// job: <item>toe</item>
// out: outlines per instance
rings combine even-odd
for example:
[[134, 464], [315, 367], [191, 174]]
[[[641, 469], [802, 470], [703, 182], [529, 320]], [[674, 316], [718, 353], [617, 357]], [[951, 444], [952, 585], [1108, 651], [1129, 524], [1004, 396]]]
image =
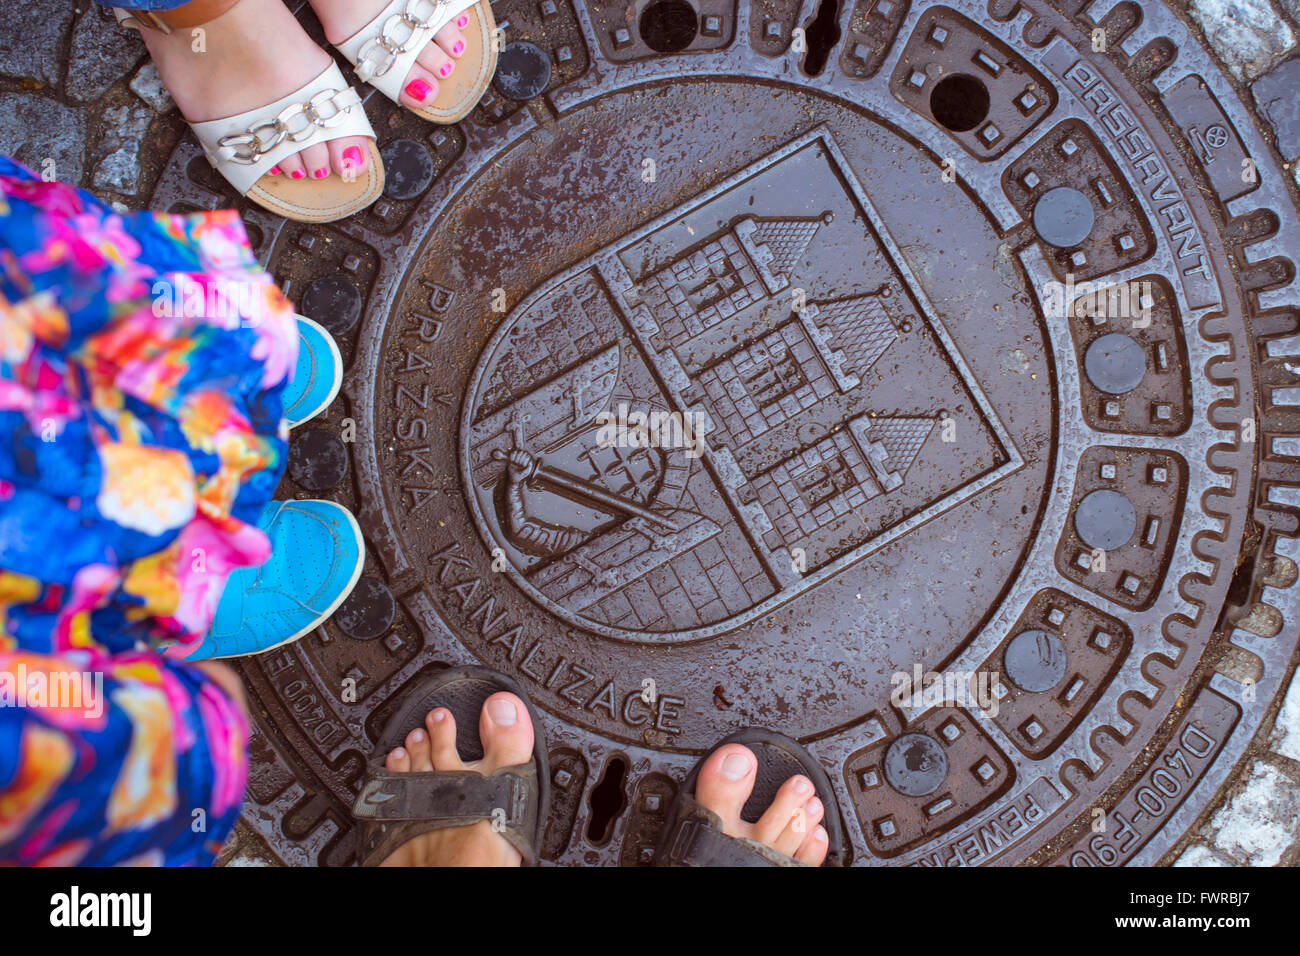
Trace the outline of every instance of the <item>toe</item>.
[[439, 80], [444, 80], [451, 75], [455, 67], [455, 63], [441, 47], [436, 43], [427, 43], [417, 59], [417, 64], [429, 72]]
[[365, 171], [368, 161], [367, 140], [363, 137], [346, 137], [330, 141], [326, 144], [329, 154], [331, 167], [345, 180], [351, 180]]
[[758, 762], [749, 749], [740, 744], [727, 744], [711, 754], [701, 767], [695, 787], [696, 800], [719, 816], [723, 822], [724, 833], [734, 836], [744, 835], [740, 812], [752, 791]]
[[465, 769], [456, 749], [456, 726], [454, 716], [445, 708], [436, 708], [427, 714], [425, 724], [430, 737], [433, 766], [438, 770], [449, 771], [457, 771]]
[[448, 56], [454, 59], [461, 57], [464, 53], [466, 48], [466, 41], [456, 23], [463, 27], [469, 23], [467, 14], [462, 14], [457, 20], [435, 33], [434, 41], [441, 50]]
[[426, 107], [434, 101], [439, 87], [435, 75], [417, 62], [410, 70], [407, 76], [400, 99], [404, 105], [418, 109]]
[[[772, 802], [754, 826], [752, 835], [754, 839], [774, 846], [777, 839], [788, 827], [795, 815], [814, 794], [814, 786], [807, 776], [799, 774], [788, 778], [778, 790]], [[803, 840], [799, 839], [791, 850], [797, 847]]]
[[399, 747], [389, 752], [385, 760], [385, 767], [389, 770], [395, 772], [409, 772], [410, 768], [410, 758], [408, 753], [403, 747]]
[[800, 862], [814, 866], [820, 866], [827, 856], [829, 846], [827, 833], [823, 826], [817, 826], [812, 828], [803, 843], [794, 854], [794, 858]]
[[783, 831], [770, 844], [776, 850], [789, 856], [793, 856], [806, 840], [811, 832], [819, 823], [823, 814], [823, 808], [820, 800], [814, 797], [805, 804], [795, 809]]
[[278, 164], [282, 174], [290, 178], [299, 180], [305, 178], [306, 174], [300, 154], [296, 153], [280, 160]]
[[405, 740], [405, 747], [410, 755], [412, 772], [419, 772], [433, 770], [428, 734], [421, 728], [416, 728], [409, 733]]
[[498, 692], [485, 700], [480, 716], [480, 736], [484, 750], [484, 771], [489, 772], [494, 769], [526, 763], [531, 759], [534, 740], [534, 732], [527, 708], [517, 696], [507, 692]]
[[300, 151], [299, 156], [308, 175], [314, 179], [325, 179], [330, 173], [330, 159], [326, 143], [316, 143], [306, 147]]

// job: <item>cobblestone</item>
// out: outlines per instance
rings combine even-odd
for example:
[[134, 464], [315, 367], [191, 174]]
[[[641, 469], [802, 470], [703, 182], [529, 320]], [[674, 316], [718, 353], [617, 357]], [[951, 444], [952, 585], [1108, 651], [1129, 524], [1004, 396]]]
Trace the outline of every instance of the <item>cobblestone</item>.
[[84, 173], [83, 157], [87, 130], [86, 118], [82, 112], [68, 107], [49, 97], [38, 93], [0, 93], [0, 138], [6, 151], [16, 159], [40, 172], [48, 161], [54, 161], [52, 172], [58, 179], [79, 183]]
[[97, 100], [138, 61], [146, 54], [144, 45], [134, 33], [118, 29], [110, 13], [93, 4], [79, 19], [73, 31], [64, 87], [69, 98], [82, 103]]
[[1257, 762], [1246, 779], [1243, 788], [1213, 819], [1211, 827], [1217, 830], [1214, 843], [1215, 847], [1239, 863], [1255, 866], [1274, 866], [1280, 862], [1283, 854], [1298, 836], [1297, 816], [1300, 812], [1300, 787], [1269, 763]]
[[104, 140], [101, 147], [113, 150], [96, 165], [92, 182], [95, 189], [109, 190], [130, 196], [138, 193], [140, 172], [139, 153], [142, 140], [147, 131], [153, 112], [145, 106], [129, 107], [114, 107], [105, 112], [105, 125]]
[[1184, 852], [1172, 866], [1177, 867], [1214, 867], [1219, 868], [1236, 866], [1236, 864], [1205, 847], [1200, 845], [1192, 845]]
[[31, 79], [50, 86], [56, 85], [60, 77], [63, 41], [74, 14], [72, 3], [51, 3], [46, 0], [9, 0], [0, 15], [3, 25], [0, 29], [0, 73], [22, 79]]
[[163, 84], [156, 68], [152, 63], [147, 63], [136, 72], [129, 85], [131, 90], [159, 114], [167, 112], [175, 107], [173, 100]]
[[1189, 12], [1203, 30], [1211, 48], [1239, 80], [1250, 81], [1266, 73], [1284, 58], [1296, 45], [1295, 32], [1268, 0], [1190, 0]]
[[1278, 754], [1300, 762], [1300, 670], [1293, 679], [1278, 716], [1275, 727], [1272, 748]]
[[1255, 82], [1251, 88], [1262, 113], [1273, 127], [1277, 137], [1278, 149], [1285, 158], [1292, 159], [1300, 156], [1300, 58], [1292, 58]]

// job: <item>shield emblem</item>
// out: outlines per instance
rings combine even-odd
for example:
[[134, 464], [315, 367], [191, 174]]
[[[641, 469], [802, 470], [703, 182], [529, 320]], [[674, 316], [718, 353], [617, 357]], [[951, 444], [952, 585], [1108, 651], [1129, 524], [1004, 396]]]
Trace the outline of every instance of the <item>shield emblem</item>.
[[[548, 282], [509, 314], [479, 359], [462, 422], [462, 453], [476, 519], [488, 545], [533, 599], [575, 625], [636, 642], [688, 640], [725, 631], [797, 596], [1022, 466], [1020, 457], [829, 134], [819, 129]], [[792, 195], [778, 184], [791, 178], [814, 187]], [[809, 198], [822, 206], [808, 216]]]

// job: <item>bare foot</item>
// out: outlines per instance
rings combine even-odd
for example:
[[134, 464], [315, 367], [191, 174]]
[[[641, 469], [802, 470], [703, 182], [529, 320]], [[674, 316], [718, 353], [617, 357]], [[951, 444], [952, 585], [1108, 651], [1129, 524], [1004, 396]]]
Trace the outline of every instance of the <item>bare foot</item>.
[[[461, 31], [469, 22], [468, 12], [463, 12], [435, 34], [432, 42], [426, 44], [405, 78], [400, 99], [403, 105], [416, 108], [427, 106], [436, 98], [440, 79], [444, 80], [452, 74], [458, 60], [466, 50], [465, 38]], [[349, 38], [370, 21], [384, 5], [384, 0], [309, 0], [331, 44], [337, 44]]]
[[[456, 750], [456, 729], [453, 715], [445, 708], [437, 708], [426, 715], [425, 728], [412, 730], [405, 739], [405, 743], [388, 754], [384, 765], [392, 772], [447, 771], [474, 770], [487, 775], [500, 768], [526, 763], [532, 759], [534, 734], [527, 708], [518, 697], [507, 692], [497, 692], [485, 700], [479, 719], [479, 732], [485, 756], [479, 761], [462, 762]], [[417, 836], [396, 849], [381, 865], [386, 866], [518, 866], [523, 862], [519, 852], [484, 820], [472, 825], [448, 828]]]
[[778, 790], [771, 804], [756, 823], [750, 824], [741, 819], [741, 811], [753, 790], [758, 763], [752, 752], [741, 744], [726, 744], [710, 755], [700, 769], [695, 790], [696, 800], [717, 814], [723, 822], [723, 832], [730, 836], [749, 838], [804, 863], [819, 867], [828, 854], [828, 834], [820, 824], [824, 814], [824, 807], [808, 777], [798, 774], [786, 780]]
[[[281, 0], [242, 0], [223, 15], [201, 26], [202, 33], [183, 28], [167, 34], [149, 28], [140, 31], [163, 81], [187, 121], [199, 122], [232, 116], [281, 99], [321, 73], [331, 62], [330, 56], [312, 41]], [[296, 178], [326, 178], [331, 173], [357, 175], [365, 169], [369, 154], [366, 138], [353, 136], [314, 144], [280, 161], [270, 172]]]

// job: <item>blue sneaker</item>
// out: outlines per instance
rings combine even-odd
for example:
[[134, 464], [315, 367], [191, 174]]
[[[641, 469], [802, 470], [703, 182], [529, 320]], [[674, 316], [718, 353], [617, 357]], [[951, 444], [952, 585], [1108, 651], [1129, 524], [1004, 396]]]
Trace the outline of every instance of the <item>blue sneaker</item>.
[[259, 567], [238, 569], [230, 576], [221, 597], [211, 629], [192, 653], [183, 654], [183, 659], [193, 661], [264, 653], [298, 639], [322, 624], [347, 597], [360, 577], [364, 559], [364, 546], [358, 523], [347, 509], [333, 502], [318, 500], [271, 501], [262, 512], [257, 525], [269, 535], [272, 547], [271, 559]]
[[282, 394], [283, 414], [291, 429], [323, 412], [338, 394], [342, 380], [342, 361], [340, 352], [331, 335], [319, 323], [298, 315], [299, 353], [293, 376]]

